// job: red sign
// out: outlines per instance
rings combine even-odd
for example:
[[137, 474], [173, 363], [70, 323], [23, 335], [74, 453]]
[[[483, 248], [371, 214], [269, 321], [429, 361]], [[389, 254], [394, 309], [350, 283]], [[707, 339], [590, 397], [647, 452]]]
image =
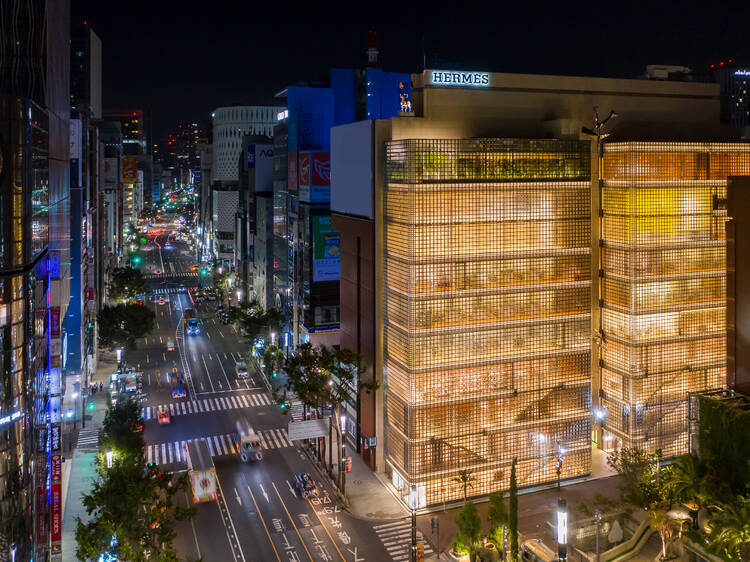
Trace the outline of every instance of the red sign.
[[299, 153], [299, 165], [298, 170], [299, 186], [310, 186], [310, 153]]
[[60, 482], [62, 478], [61, 455], [57, 454], [51, 456], [51, 482]]
[[51, 538], [53, 543], [61, 540], [61, 484], [51, 484], [51, 519], [50, 523], [51, 529]]
[[52, 338], [58, 338], [61, 336], [60, 327], [60, 307], [54, 307], [50, 309], [50, 334]]
[[37, 542], [42, 543], [46, 542], [47, 535], [46, 516], [47, 511], [46, 500], [46, 494], [43, 486], [38, 486], [36, 494], [37, 498], [36, 504], [37, 506], [37, 517], [36, 521], [37, 525]]
[[352, 471], [352, 457], [346, 457], [346, 471], [347, 473], [351, 473]]
[[293, 192], [298, 191], [298, 186], [297, 179], [298, 181], [297, 162], [297, 152], [289, 152], [288, 155], [288, 176], [287, 174], [288, 182], [288, 191]]
[[88, 290], [88, 300], [91, 301], [95, 300], [95, 292], [93, 287], [89, 287]]
[[311, 164], [312, 172], [312, 181], [311, 185], [316, 186], [330, 186], [330, 174], [331, 170], [330, 163], [330, 152], [316, 152], [311, 154], [312, 160]]

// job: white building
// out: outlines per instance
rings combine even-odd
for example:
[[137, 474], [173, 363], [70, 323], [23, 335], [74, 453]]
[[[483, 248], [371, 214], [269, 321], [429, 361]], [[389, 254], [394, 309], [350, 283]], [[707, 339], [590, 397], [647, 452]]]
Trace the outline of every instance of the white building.
[[269, 137], [273, 136], [273, 128], [277, 121], [277, 114], [285, 109], [283, 107], [265, 106], [238, 106], [217, 108], [212, 114], [213, 122], [213, 164], [211, 180], [212, 185], [215, 181], [228, 182], [235, 182], [239, 181], [238, 170], [239, 156], [242, 149], [242, 139], [245, 134], [263, 135]]

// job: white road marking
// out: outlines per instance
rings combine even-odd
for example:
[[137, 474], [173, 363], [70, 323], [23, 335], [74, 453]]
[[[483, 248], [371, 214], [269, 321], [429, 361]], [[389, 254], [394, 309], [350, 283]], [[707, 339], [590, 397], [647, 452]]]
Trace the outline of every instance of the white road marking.
[[289, 480], [286, 480], [286, 482], [291, 492], [294, 496], [295, 497], [297, 497], [297, 493], [296, 492], [290, 483]]
[[[263, 487], [263, 485], [261, 484], [259, 484], [262, 494], [268, 503], [270, 503], [270, 501], [267, 493]], [[248, 487], [249, 489], [249, 484]]]

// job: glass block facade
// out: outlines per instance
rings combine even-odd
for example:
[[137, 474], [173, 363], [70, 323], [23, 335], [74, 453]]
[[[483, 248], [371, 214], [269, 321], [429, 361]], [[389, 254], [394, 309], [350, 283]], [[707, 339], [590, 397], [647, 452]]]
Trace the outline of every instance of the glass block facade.
[[383, 215], [384, 243], [384, 347], [386, 418], [386, 458], [394, 483], [406, 494], [410, 485], [417, 485], [422, 503], [431, 504], [462, 498], [462, 489], [452, 480], [460, 469], [471, 470], [476, 479], [468, 494], [479, 495], [508, 488], [511, 463], [517, 457], [519, 486], [528, 486], [555, 481], [558, 452], [564, 449], [563, 479], [590, 473], [591, 453], [590, 397], [591, 393], [591, 279], [590, 144], [585, 141], [495, 139], [456, 140], [400, 140], [387, 143]]
[[726, 382], [725, 277], [726, 176], [750, 174], [750, 144], [693, 143], [612, 143], [603, 145], [601, 195], [602, 214], [601, 225], [601, 372], [602, 406], [606, 409], [605, 444], [610, 439], [610, 446], [635, 446], [653, 452], [660, 448], [666, 459], [687, 452], [687, 393], [724, 387]]

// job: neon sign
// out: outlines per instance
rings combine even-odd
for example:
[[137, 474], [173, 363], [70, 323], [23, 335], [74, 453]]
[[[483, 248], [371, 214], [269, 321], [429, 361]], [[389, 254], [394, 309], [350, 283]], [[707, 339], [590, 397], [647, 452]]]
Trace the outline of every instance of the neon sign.
[[467, 72], [445, 71], [430, 71], [430, 83], [434, 85], [447, 86], [484, 87], [488, 87], [490, 82], [490, 74], [483, 72]]
[[739, 76], [750, 76], [750, 69], [739, 69], [734, 72], [734, 75]]
[[6, 416], [0, 417], [0, 426], [5, 425], [12, 422], [17, 420], [23, 415], [21, 411], [17, 411], [7, 415]]

